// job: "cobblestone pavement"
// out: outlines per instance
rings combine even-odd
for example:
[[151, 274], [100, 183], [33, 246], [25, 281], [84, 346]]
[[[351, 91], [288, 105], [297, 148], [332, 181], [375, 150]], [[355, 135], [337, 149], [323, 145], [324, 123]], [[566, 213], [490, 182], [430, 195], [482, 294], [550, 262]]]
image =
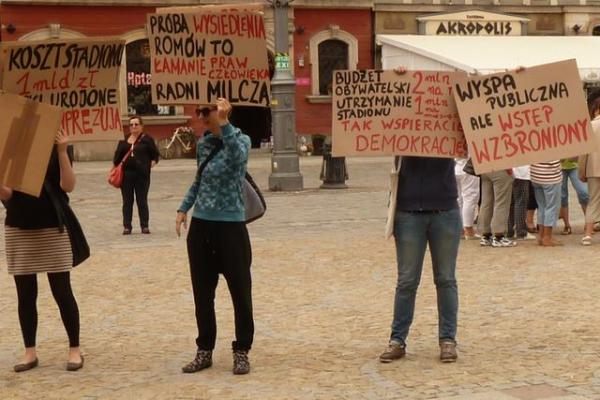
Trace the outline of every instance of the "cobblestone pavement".
[[[541, 249], [529, 241], [511, 249], [480, 248], [475, 241], [462, 242], [458, 263], [460, 303], [459, 328], [459, 362], [445, 366], [438, 361], [436, 303], [429, 259], [424, 273], [406, 359], [391, 364], [381, 365], [376, 358], [386, 345], [391, 319], [396, 273], [393, 243], [383, 239], [389, 159], [349, 159], [350, 189], [334, 191], [318, 190], [319, 158], [301, 158], [306, 190], [299, 193], [266, 193], [269, 209], [266, 217], [250, 225], [254, 254], [253, 274], [256, 328], [255, 344], [251, 356], [253, 370], [248, 376], [232, 376], [230, 344], [233, 334], [233, 312], [225, 284], [220, 284], [217, 295], [219, 333], [213, 368], [197, 374], [183, 375], [179, 368], [194, 356], [195, 321], [184, 239], [174, 235], [174, 213], [194, 174], [193, 160], [162, 161], [154, 172], [150, 197], [152, 235], [120, 236], [120, 194], [105, 183], [108, 163], [77, 163], [78, 187], [71, 200], [93, 247], [93, 257], [73, 272], [73, 286], [81, 308], [82, 346], [87, 359], [84, 369], [73, 374], [63, 371], [68, 342], [45, 278], [40, 283], [38, 345], [41, 367], [20, 375], [11, 372], [22, 351], [13, 280], [6, 274], [0, 275], [0, 399], [434, 399], [600, 399], [600, 366], [599, 327], [600, 237], [592, 247], [579, 246], [582, 222], [580, 210], [571, 208], [575, 231], [561, 248]], [[261, 186], [266, 186], [270, 158], [255, 153], [249, 167]], [[3, 253], [0, 268], [6, 270]]]

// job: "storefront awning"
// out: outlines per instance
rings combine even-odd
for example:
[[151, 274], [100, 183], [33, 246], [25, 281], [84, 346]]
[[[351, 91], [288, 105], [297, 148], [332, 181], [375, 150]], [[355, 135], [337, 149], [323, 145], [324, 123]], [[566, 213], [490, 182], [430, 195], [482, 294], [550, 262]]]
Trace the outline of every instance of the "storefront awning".
[[382, 47], [382, 67], [387, 70], [401, 65], [409, 69], [438, 70], [460, 70], [468, 72], [484, 74], [503, 71], [521, 66], [526, 67], [574, 58], [577, 62], [582, 80], [586, 82], [600, 82], [600, 37], [590, 36], [581, 37], [577, 36], [516, 36], [510, 37], [478, 36], [472, 37], [450, 36], [402, 35], [377, 35], [377, 41]]

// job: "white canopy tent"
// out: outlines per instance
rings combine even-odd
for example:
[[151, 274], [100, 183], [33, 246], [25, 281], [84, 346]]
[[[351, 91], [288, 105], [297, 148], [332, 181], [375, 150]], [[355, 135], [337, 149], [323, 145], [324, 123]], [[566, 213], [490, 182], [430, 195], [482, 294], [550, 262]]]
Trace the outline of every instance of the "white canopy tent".
[[418, 35], [377, 35], [377, 41], [382, 47], [382, 69], [390, 69], [401, 65], [409, 69], [434, 70], [461, 70], [467, 72], [485, 74], [503, 71], [521, 66], [525, 67], [576, 58], [582, 81], [590, 83], [600, 83], [600, 37], [592, 36], [508, 36], [440, 36]]

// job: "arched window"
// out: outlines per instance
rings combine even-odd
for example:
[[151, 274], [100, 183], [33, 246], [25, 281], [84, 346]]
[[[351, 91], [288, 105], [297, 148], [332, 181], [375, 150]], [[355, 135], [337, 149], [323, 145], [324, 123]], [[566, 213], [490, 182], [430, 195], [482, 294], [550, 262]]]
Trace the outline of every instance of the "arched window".
[[126, 76], [127, 98], [127, 115], [153, 115], [157, 116], [164, 115], [175, 115], [175, 107], [169, 106], [159, 106], [152, 104], [151, 93], [151, 76], [150, 51], [148, 39], [139, 39], [126, 44]]
[[348, 44], [338, 39], [330, 39], [322, 42], [318, 45], [319, 73], [319, 95], [331, 95], [332, 91], [332, 82], [333, 72], [336, 70], [344, 70], [348, 69]]
[[337, 26], [333, 25], [329, 29], [316, 33], [310, 40], [309, 45], [311, 69], [311, 95], [308, 100], [314, 99], [315, 102], [321, 102], [317, 100], [331, 95], [331, 88], [333, 72], [337, 69], [343, 69], [356, 70], [358, 62], [358, 40], [351, 34], [342, 30]]

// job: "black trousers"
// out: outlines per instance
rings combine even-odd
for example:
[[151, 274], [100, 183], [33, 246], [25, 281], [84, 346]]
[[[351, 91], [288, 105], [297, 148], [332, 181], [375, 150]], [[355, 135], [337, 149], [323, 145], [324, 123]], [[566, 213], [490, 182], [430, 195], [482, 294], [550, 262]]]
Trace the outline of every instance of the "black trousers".
[[529, 181], [529, 190], [527, 208], [528, 211], [535, 210], [539, 207], [538, 206], [535, 196], [533, 186], [531, 181]]
[[[37, 303], [38, 286], [37, 285], [37, 274], [29, 275], [15, 275], [14, 278], [16, 285], [18, 300], [18, 313], [25, 347], [36, 347], [36, 335], [38, 322]], [[69, 272], [62, 272], [60, 273], [48, 273], [48, 278], [52, 294], [59, 308], [61, 317], [69, 338], [69, 343], [70, 347], [78, 347], [79, 343], [80, 323], [78, 306], [72, 291]]]
[[251, 273], [250, 269], [252, 260], [250, 241], [245, 222], [232, 222], [210, 221], [192, 218], [187, 239], [187, 245], [195, 304], [196, 319], [198, 328], [197, 347], [202, 350], [212, 350], [215, 346], [217, 330], [214, 303], [215, 293], [220, 273], [225, 277], [233, 303], [235, 318], [235, 332], [236, 340], [232, 342], [232, 350], [250, 350], [253, 341], [254, 329], [251, 289]]
[[529, 200], [529, 196], [530, 180], [514, 179], [513, 186], [512, 199], [508, 223], [508, 236], [513, 237], [515, 233], [518, 238], [524, 238], [527, 234], [527, 226], [526, 224], [527, 208]]
[[132, 226], [134, 196], [137, 204], [139, 220], [141, 228], [147, 228], [149, 225], [149, 218], [148, 195], [150, 184], [150, 175], [147, 175], [136, 172], [125, 171], [121, 188], [123, 202], [123, 206], [122, 210], [123, 214], [123, 226], [131, 230]]

